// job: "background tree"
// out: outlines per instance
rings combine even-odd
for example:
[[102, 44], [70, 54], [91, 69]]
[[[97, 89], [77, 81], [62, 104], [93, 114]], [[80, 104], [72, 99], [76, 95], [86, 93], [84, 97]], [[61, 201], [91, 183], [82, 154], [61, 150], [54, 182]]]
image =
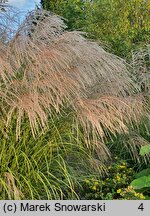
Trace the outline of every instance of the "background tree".
[[0, 0], [0, 11], [5, 11], [5, 9], [7, 6], [8, 0]]
[[0, 12], [0, 41], [4, 43], [8, 42], [15, 34], [21, 22], [21, 11], [20, 11], [16, 8], [13, 7], [9, 5], [7, 5], [6, 9]]
[[111, 47], [113, 52], [118, 55], [122, 57], [127, 57], [129, 54], [131, 57], [131, 50], [137, 47], [142, 43], [150, 43], [150, 1], [136, 0], [131, 1], [127, 0], [123, 1], [117, 0], [104, 0], [106, 1], [96, 0], [89, 1], [87, 0], [83, 1], [79, 0], [68, 0], [70, 1], [60, 0], [55, 1], [49, 0], [43, 0], [42, 3], [44, 8], [52, 11], [64, 17], [68, 20], [68, 25], [70, 29], [81, 29], [89, 33], [89, 37], [94, 39], [103, 41]]

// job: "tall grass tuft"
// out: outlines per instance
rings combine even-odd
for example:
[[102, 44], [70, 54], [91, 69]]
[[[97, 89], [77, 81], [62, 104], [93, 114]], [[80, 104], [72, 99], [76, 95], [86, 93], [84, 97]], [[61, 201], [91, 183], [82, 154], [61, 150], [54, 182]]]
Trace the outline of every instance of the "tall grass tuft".
[[[105, 168], [98, 159], [98, 157], [91, 152], [82, 142], [82, 134], [80, 134], [78, 130], [78, 136], [76, 136], [77, 132], [73, 132], [74, 130], [70, 123], [71, 119], [66, 116], [60, 116], [60, 115], [52, 119], [49, 124], [49, 128], [44, 135], [38, 136], [35, 140], [33, 137], [27, 119], [23, 121], [21, 135], [18, 141], [14, 135], [15, 123], [17, 117], [13, 117], [9, 130], [6, 135], [0, 131], [0, 165], [1, 163], [0, 172], [0, 199], [67, 199], [80, 199], [76, 191], [81, 189], [80, 181], [88, 176], [98, 176], [105, 172]], [[99, 172], [97, 173], [98, 168]]]
[[14, 113], [17, 115], [16, 126], [16, 135], [18, 140], [21, 133], [21, 123], [25, 115], [28, 117], [33, 136], [36, 137], [36, 135], [48, 126], [48, 118], [55, 113], [59, 113], [61, 108], [65, 106], [70, 107], [75, 118], [79, 125], [83, 128], [85, 135], [85, 140], [87, 144], [99, 144], [99, 136], [102, 141], [105, 134], [104, 129], [108, 129], [111, 133], [122, 132], [127, 132], [128, 129], [125, 123], [138, 119], [141, 114], [143, 104], [141, 99], [131, 96], [138, 91], [136, 84], [129, 73], [122, 59], [106, 52], [95, 42], [87, 40], [81, 32], [74, 31], [68, 32], [62, 18], [42, 10], [35, 10], [28, 15], [11, 40], [7, 43], [1, 44], [0, 51], [0, 60], [1, 64], [0, 73], [1, 84], [0, 91], [1, 104], [2, 108], [6, 113], [6, 127], [8, 126]]

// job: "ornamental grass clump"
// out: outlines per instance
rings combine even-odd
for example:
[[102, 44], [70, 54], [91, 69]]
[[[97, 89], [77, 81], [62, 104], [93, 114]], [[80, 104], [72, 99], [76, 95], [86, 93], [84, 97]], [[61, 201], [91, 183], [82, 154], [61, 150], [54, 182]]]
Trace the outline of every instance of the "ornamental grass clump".
[[5, 127], [8, 127], [14, 114], [16, 117], [16, 137], [19, 139], [21, 132], [22, 119], [28, 118], [34, 138], [48, 127], [48, 120], [61, 111], [64, 107], [70, 110], [70, 114], [73, 115], [77, 127], [80, 127], [84, 134], [84, 140], [89, 147], [96, 146], [101, 151], [102, 159], [105, 155], [109, 155], [109, 151], [104, 143], [107, 134], [123, 133], [128, 131], [128, 123], [132, 123], [132, 121], [138, 121], [143, 111], [143, 99], [138, 94], [139, 89], [134, 79], [129, 72], [123, 60], [107, 52], [95, 42], [86, 39], [86, 34], [76, 31], [67, 31], [62, 18], [40, 9], [30, 12], [25, 20], [19, 27], [17, 31], [9, 41], [1, 44], [0, 49], [0, 101], [2, 113], [5, 121]]

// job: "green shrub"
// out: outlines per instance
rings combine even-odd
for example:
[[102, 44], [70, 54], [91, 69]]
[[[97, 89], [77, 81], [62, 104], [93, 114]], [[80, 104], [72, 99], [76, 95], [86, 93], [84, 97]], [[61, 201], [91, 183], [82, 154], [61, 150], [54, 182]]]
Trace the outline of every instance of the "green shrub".
[[112, 164], [112, 165], [108, 167], [108, 176], [102, 179], [96, 178], [86, 178], [82, 183], [83, 190], [81, 195], [80, 195], [82, 199], [94, 199], [106, 200], [111, 199], [109, 200], [116, 199], [143, 199], [145, 198], [142, 193], [138, 193], [130, 186], [129, 186], [131, 181], [133, 180], [135, 173], [134, 169], [130, 167], [128, 163], [125, 161], [118, 158], [115, 158], [115, 160]]
[[[147, 169], [144, 169], [138, 173], [136, 175], [136, 179], [135, 179], [131, 182], [131, 186], [136, 190], [138, 191], [142, 191], [146, 196], [150, 197], [150, 168], [145, 168]], [[150, 145], [145, 146], [141, 147], [140, 151], [140, 155], [143, 156], [144, 156], [150, 153]]]

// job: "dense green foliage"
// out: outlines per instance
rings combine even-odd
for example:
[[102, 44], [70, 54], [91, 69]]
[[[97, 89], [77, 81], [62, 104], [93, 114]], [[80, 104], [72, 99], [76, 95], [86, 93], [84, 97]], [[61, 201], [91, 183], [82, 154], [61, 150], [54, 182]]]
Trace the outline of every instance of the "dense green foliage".
[[[146, 199], [145, 193], [136, 190], [136, 188], [130, 186], [131, 181], [136, 177], [137, 177], [133, 166], [133, 160], [128, 156], [128, 161], [121, 159], [121, 151], [116, 152], [113, 154], [118, 156], [113, 157], [107, 168], [101, 163], [96, 152], [84, 145], [82, 132], [78, 128], [78, 132], [74, 126], [73, 120], [70, 116], [64, 115], [57, 116], [49, 121], [49, 128], [46, 132], [35, 139], [33, 138], [29, 124], [25, 119], [22, 125], [22, 132], [19, 140], [17, 141], [14, 133], [15, 127], [15, 117], [8, 131], [2, 130], [0, 134], [1, 143], [0, 148], [0, 162], [2, 165], [0, 171], [0, 182], [2, 186], [0, 193], [0, 199], [107, 199]], [[110, 145], [116, 147], [115, 139]], [[4, 128], [2, 124], [0, 128]], [[119, 137], [123, 140], [123, 136]]]
[[[76, 188], [81, 188], [81, 180], [87, 176], [91, 176], [100, 175], [102, 168], [101, 164], [88, 148], [83, 144], [82, 137], [74, 131], [73, 122], [71, 126], [72, 119], [68, 119], [67, 115], [62, 116], [58, 116], [49, 121], [49, 130], [35, 139], [33, 138], [28, 120], [23, 121], [22, 128], [23, 131], [19, 140], [17, 142], [14, 130], [15, 132], [15, 117], [10, 126], [8, 133], [4, 130], [0, 132], [0, 162], [1, 166], [0, 171], [0, 183], [1, 187], [0, 192], [0, 199], [79, 199], [79, 195], [76, 191]], [[2, 124], [0, 128], [4, 128]]]
[[127, 0], [123, 1], [117, 0], [94, 0], [90, 1], [86, 0], [85, 1], [77, 0], [43, 0], [43, 4], [44, 8], [54, 12], [62, 16], [68, 20], [67, 22], [70, 29], [81, 29], [87, 32], [90, 38], [99, 40], [107, 44], [111, 47], [111, 51], [120, 56], [123, 57], [131, 56], [131, 50], [134, 49], [143, 43], [150, 43], [150, 2], [141, 0]]
[[134, 169], [130, 168], [126, 161], [122, 160], [118, 159], [120, 158], [115, 157], [113, 162], [108, 168], [108, 175], [106, 178], [102, 179], [97, 179], [91, 178], [93, 179], [88, 178], [83, 181], [83, 185], [84, 191], [83, 189], [82, 195], [84, 199], [89, 199], [106, 200], [111, 199], [109, 200], [116, 199], [144, 199], [144, 198], [143, 194], [137, 193], [130, 187], [128, 187], [130, 183], [134, 176]]
[[[146, 196], [150, 196], [150, 168], [145, 168], [147, 169], [144, 169], [138, 173], [137, 173], [135, 177], [137, 178], [131, 182], [131, 186], [133, 186], [133, 188], [137, 190], [143, 191], [148, 195]], [[150, 145], [145, 145], [147, 146], [142, 146], [140, 150], [140, 154], [141, 156], [148, 155], [150, 152]]]

